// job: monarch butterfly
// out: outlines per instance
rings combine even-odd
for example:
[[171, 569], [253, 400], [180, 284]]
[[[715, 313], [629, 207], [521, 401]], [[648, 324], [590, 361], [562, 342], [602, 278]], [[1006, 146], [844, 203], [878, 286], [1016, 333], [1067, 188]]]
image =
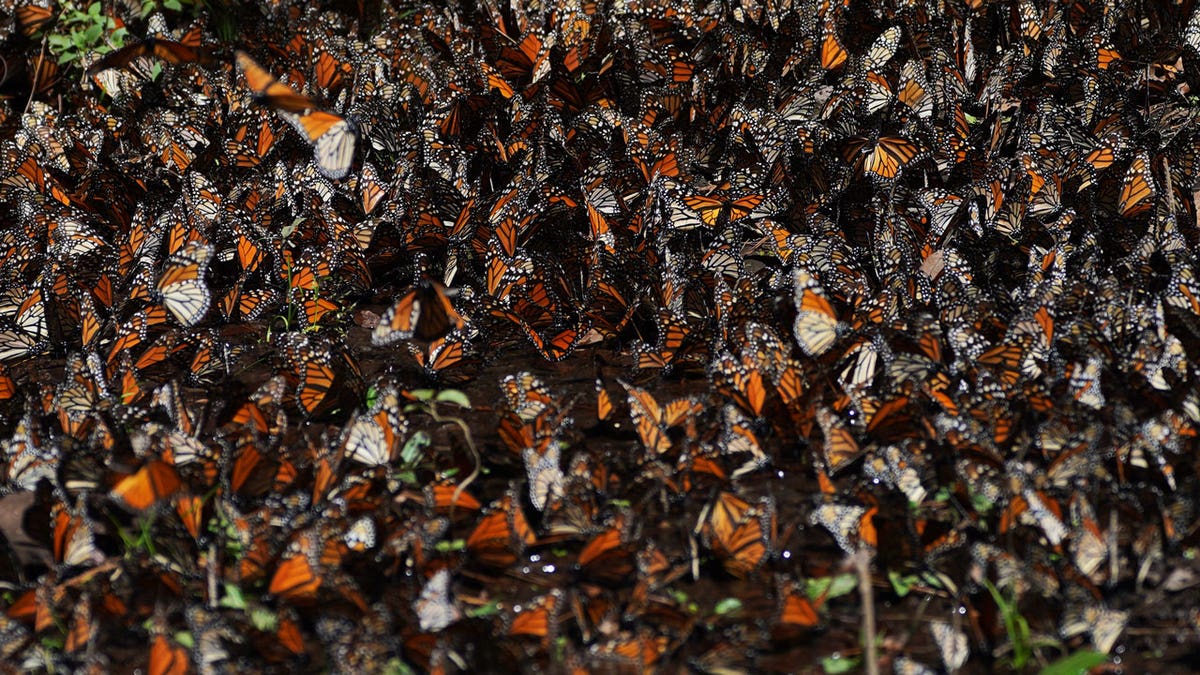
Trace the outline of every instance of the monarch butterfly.
[[1124, 218], [1134, 218], [1149, 211], [1157, 194], [1153, 176], [1150, 169], [1150, 161], [1148, 155], [1143, 152], [1136, 157], [1131, 164], [1126, 174], [1119, 198], [1118, 206], [1120, 215]]
[[236, 54], [236, 60], [256, 98], [274, 109], [313, 145], [316, 167], [324, 177], [337, 180], [346, 176], [353, 162], [357, 135], [356, 125], [349, 119], [320, 109], [314, 101], [280, 82], [244, 52], [239, 50]]
[[623, 515], [618, 514], [607, 528], [592, 538], [579, 553], [577, 562], [583, 572], [588, 578], [609, 584], [615, 584], [627, 579], [637, 571], [634, 548], [630, 545], [626, 527], [626, 521]]
[[905, 63], [901, 70], [899, 85], [897, 89], [897, 99], [902, 103], [907, 106], [922, 119], [926, 119], [932, 116], [934, 109], [932, 97], [927, 94], [927, 87], [920, 63], [916, 60], [910, 60]]
[[754, 423], [735, 406], [730, 404], [725, 406], [723, 410], [724, 426], [724, 433], [722, 437], [722, 454], [732, 455], [743, 454], [750, 456], [733, 472], [733, 477], [737, 478], [753, 471], [765, 465], [768, 460], [754, 427]]
[[[333, 388], [336, 375], [333, 366], [332, 354], [325, 345], [295, 334], [283, 334], [282, 338], [285, 357], [287, 363], [297, 384], [295, 397], [297, 402], [305, 413], [311, 415], [315, 413], [326, 400]], [[346, 363], [353, 367], [352, 363], [347, 359]]]
[[450, 378], [450, 370], [455, 368], [456, 377], [461, 376], [466, 365], [478, 361], [474, 359], [468, 359], [468, 349], [467, 337], [464, 331], [454, 330], [444, 337], [433, 340], [425, 349], [415, 344], [409, 344], [409, 350], [427, 377], [434, 380]]
[[862, 452], [852, 432], [837, 414], [827, 407], [819, 406], [816, 410], [816, 417], [824, 438], [823, 450], [826, 469], [830, 475], [835, 473], [848, 465], [859, 457]]
[[398, 340], [416, 338], [426, 342], [446, 336], [452, 329], [462, 329], [465, 325], [464, 319], [454, 308], [444, 287], [439, 282], [429, 279], [423, 279], [383, 314], [378, 325], [372, 330], [372, 343], [379, 346], [390, 344]]
[[785, 630], [799, 628], [809, 628], [816, 627], [820, 622], [818, 610], [821, 604], [820, 600], [810, 600], [801, 589], [792, 589], [785, 593], [781, 594], [781, 606], [779, 612], [778, 627]]
[[319, 555], [316, 549], [319, 544], [314, 533], [310, 531], [301, 535], [289, 545], [284, 557], [276, 569], [268, 587], [268, 592], [284, 600], [297, 604], [313, 601], [324, 580], [315, 567]]
[[82, 498], [73, 511], [64, 504], [58, 505], [54, 518], [53, 543], [53, 552], [55, 560], [66, 566], [77, 566], [90, 563], [98, 563], [103, 559], [103, 555], [96, 546], [92, 523], [87, 517]]
[[362, 553], [375, 547], [377, 540], [377, 532], [374, 519], [369, 515], [364, 515], [353, 522], [342, 535], [342, 541], [350, 552]]
[[899, 46], [903, 28], [899, 26], [892, 26], [883, 31], [874, 41], [863, 58], [863, 70], [870, 71], [875, 71], [886, 65], [894, 56]]
[[467, 552], [479, 562], [490, 567], [505, 568], [516, 562], [519, 554], [528, 546], [533, 545], [537, 540], [517, 500], [509, 492], [480, 521], [468, 537], [466, 543]]
[[393, 390], [389, 389], [380, 394], [371, 412], [358, 416], [347, 426], [343, 444], [345, 456], [349, 459], [370, 466], [386, 466], [392, 459], [400, 440], [407, 429], [407, 422], [400, 409], [399, 395]]
[[215, 61], [208, 49], [191, 46], [171, 40], [151, 37], [138, 43], [125, 46], [107, 55], [88, 68], [87, 74], [92, 75], [108, 68], [122, 68], [141, 57], [153, 57], [172, 64], [187, 63], [199, 63], [203, 65], [212, 65]]
[[763, 374], [757, 369], [753, 363], [744, 358], [740, 361], [734, 358], [731, 354], [722, 353], [710, 368], [710, 376], [719, 390], [731, 397], [738, 406], [756, 416], [760, 416], [766, 401], [767, 390], [764, 386]]
[[548, 639], [554, 636], [557, 630], [559, 606], [563, 597], [563, 593], [559, 588], [524, 604], [519, 611], [509, 618], [507, 633], [510, 635], [534, 637]]
[[692, 333], [692, 327], [670, 310], [662, 309], [659, 314], [658, 321], [658, 329], [659, 333], [656, 347], [652, 348], [644, 346], [637, 349], [638, 367], [642, 369], [660, 368], [665, 369], [673, 366], [676, 360], [682, 353]]
[[568, 356], [585, 336], [586, 332], [579, 325], [539, 332], [522, 319], [520, 323], [530, 340], [541, 355], [549, 361], [560, 361]]
[[1068, 387], [1077, 401], [1095, 410], [1103, 408], [1105, 404], [1105, 397], [1101, 385], [1101, 378], [1103, 363], [1099, 357], [1093, 356], [1085, 363], [1076, 362], [1070, 366], [1069, 371]]
[[1081, 493], [1076, 492], [1071, 498], [1070, 511], [1075, 534], [1070, 543], [1070, 550], [1077, 566], [1081, 572], [1095, 583], [1100, 583], [1105, 575], [1099, 568], [1108, 557], [1109, 552], [1105, 535], [1101, 530], [1093, 507]]
[[148, 668], [148, 672], [153, 675], [183, 675], [190, 671], [190, 662], [187, 649], [163, 634], [156, 634], [150, 648]]
[[85, 648], [96, 635], [98, 627], [93, 618], [93, 602], [90, 594], [85, 593], [76, 602], [72, 614], [71, 621], [64, 645], [64, 652], [69, 653], [75, 653]]
[[898, 176], [903, 167], [917, 157], [920, 153], [920, 148], [910, 141], [900, 136], [881, 136], [872, 144], [870, 139], [863, 137], [853, 137], [845, 141], [841, 150], [843, 158], [860, 172], [877, 179], [892, 180]]
[[564, 476], [560, 466], [561, 443], [551, 440], [542, 454], [532, 447], [527, 447], [523, 450], [522, 457], [525, 465], [528, 481], [528, 491], [531, 504], [539, 511], [543, 511], [548, 504], [552, 504], [562, 497]]
[[775, 522], [774, 509], [770, 500], [755, 508], [731, 492], [724, 491], [717, 496], [716, 502], [710, 505], [707, 520], [704, 527], [709, 546], [729, 573], [739, 578], [744, 578], [760, 565], [769, 552], [770, 545], [774, 538]]
[[440, 514], [448, 514], [452, 512], [477, 511], [483, 506], [469, 491], [459, 489], [458, 485], [447, 483], [429, 486], [425, 490], [426, 503], [429, 508]]
[[462, 618], [462, 612], [450, 597], [450, 586], [451, 574], [449, 569], [443, 568], [433, 574], [426, 583], [413, 606], [418, 618], [418, 623], [421, 631], [435, 633], [440, 632]]
[[819, 357], [830, 349], [838, 338], [844, 327], [818, 282], [804, 267], [798, 266], [793, 269], [794, 301], [797, 311], [793, 326], [794, 335], [800, 347], [809, 357]]
[[661, 406], [649, 392], [621, 381], [620, 384], [626, 389], [630, 408], [630, 414], [644, 448], [653, 456], [661, 455], [671, 448], [672, 442], [668, 434], [670, 429], [684, 423], [691, 424], [695, 416], [703, 410], [703, 405], [696, 399], [689, 397], [680, 398], [670, 402], [665, 406]]
[[[614, 407], [610, 394], [604, 386], [602, 381], [598, 377], [596, 381], [597, 397], [597, 420], [600, 422], [605, 422], [613, 415]], [[4, 400], [2, 394], [0, 394], [0, 400]]]
[[361, 194], [361, 206], [364, 214], [369, 215], [379, 204], [387, 192], [387, 186], [381, 182], [378, 172], [372, 164], [364, 162], [357, 184]]
[[169, 256], [156, 283], [156, 289], [166, 310], [184, 327], [192, 327], [202, 319], [211, 305], [211, 296], [204, 279], [213, 250], [211, 246], [194, 241], [188, 243], [180, 250]]
[[134, 511], [144, 511], [170, 497], [183, 486], [173, 467], [160, 460], [150, 460], [136, 472], [121, 479], [112, 490], [110, 494], [117, 502]]
[[929, 188], [918, 192], [917, 197], [920, 204], [927, 210], [929, 219], [926, 238], [930, 244], [940, 244], [952, 225], [956, 222], [964, 200], [958, 196], [940, 188]]
[[524, 371], [517, 374], [509, 375], [502, 380], [501, 387], [508, 409], [515, 413], [521, 421], [529, 422], [548, 416], [558, 416], [558, 405], [549, 388], [541, 379], [529, 372]]
[[821, 67], [826, 70], [835, 70], [845, 63], [848, 58], [848, 53], [842, 44], [832, 21], [825, 21], [823, 29], [823, 36], [819, 54]]
[[727, 200], [717, 197], [699, 195], [685, 196], [682, 201], [691, 209], [696, 212], [702, 223], [710, 227], [716, 227], [735, 222], [750, 215], [765, 199], [765, 195], [759, 194], [752, 194], [733, 200]]
[[862, 106], [867, 115], [873, 115], [890, 103], [893, 96], [893, 89], [892, 84], [888, 77], [878, 72], [872, 71], [867, 73], [865, 77]]
[[843, 505], [828, 503], [822, 505], [811, 513], [810, 520], [813, 524], [819, 524], [829, 530], [841, 548], [851, 555], [863, 545], [874, 547], [877, 539], [872, 518], [876, 510], [857, 505]]
[[[55, 19], [55, 9], [51, 6], [44, 6], [38, 3], [31, 2], [17, 7], [15, 12], [16, 24], [22, 35], [28, 38], [33, 38]], [[51, 4], [47, 1], [46, 5]]]

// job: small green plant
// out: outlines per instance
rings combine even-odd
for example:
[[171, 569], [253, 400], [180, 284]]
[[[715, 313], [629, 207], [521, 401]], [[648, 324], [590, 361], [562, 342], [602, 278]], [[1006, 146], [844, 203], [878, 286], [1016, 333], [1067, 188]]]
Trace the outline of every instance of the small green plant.
[[[438, 404], [449, 403], [468, 410], [471, 406], [469, 398], [462, 391], [451, 389], [439, 391], [430, 389], [418, 389], [407, 392], [413, 401], [405, 407], [405, 413], [423, 412], [439, 423], [453, 423], [459, 428], [471, 454], [474, 465], [470, 474], [458, 484], [452, 497], [451, 504], [456, 504], [463, 490], [478, 477], [482, 468], [482, 460], [468, 425], [462, 418], [455, 416], [442, 416], [438, 410]], [[406, 454], [402, 451], [402, 458]]]
[[821, 659], [822, 670], [829, 675], [837, 675], [854, 671], [859, 667], [861, 660], [859, 657], [846, 656], [839, 653], [835, 653]]
[[139, 519], [132, 531], [118, 525], [117, 532], [121, 539], [126, 552], [142, 551], [152, 558], [158, 555], [155, 545], [152, 531], [156, 515], [152, 512], [149, 517]]
[[1040, 671], [1038, 675], [1083, 675], [1100, 665], [1108, 662], [1108, 657], [1104, 654], [1091, 650], [1084, 649], [1073, 653], [1058, 660], [1046, 666]]
[[1030, 627], [1024, 616], [1020, 614], [1016, 599], [1007, 597], [993, 584], [988, 579], [983, 583], [996, 603], [1004, 623], [1012, 649], [1011, 664], [1014, 670], [1021, 670], [1028, 664], [1033, 652], [1033, 644]]
[[59, 18], [53, 25], [52, 31], [45, 36], [51, 53], [55, 56], [59, 65], [78, 63], [84, 56], [91, 54], [104, 54], [122, 47], [128, 31], [123, 27], [118, 28], [114, 18], [103, 13], [103, 5], [99, 2], [93, 2], [82, 9], [72, 1], [63, 2]]
[[498, 601], [492, 600], [481, 606], [474, 608], [467, 609], [465, 613], [468, 618], [487, 618], [500, 614], [500, 606]]

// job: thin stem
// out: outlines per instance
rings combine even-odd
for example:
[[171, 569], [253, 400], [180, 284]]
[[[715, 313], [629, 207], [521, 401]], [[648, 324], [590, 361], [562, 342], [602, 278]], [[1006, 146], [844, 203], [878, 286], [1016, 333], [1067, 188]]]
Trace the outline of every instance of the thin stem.
[[474, 467], [470, 474], [456, 486], [451, 502], [451, 514], [463, 490], [477, 478], [481, 471], [481, 457], [475, 445], [469, 428], [461, 418], [455, 417], [441, 417], [436, 411], [436, 402], [431, 402], [429, 412], [435, 421], [440, 423], [451, 422], [457, 425], [461, 431], [466, 441], [474, 462]]

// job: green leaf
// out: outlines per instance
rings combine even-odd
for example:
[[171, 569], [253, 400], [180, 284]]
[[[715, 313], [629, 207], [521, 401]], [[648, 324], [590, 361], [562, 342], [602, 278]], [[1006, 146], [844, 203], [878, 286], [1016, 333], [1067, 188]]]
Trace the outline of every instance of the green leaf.
[[365, 398], [365, 403], [368, 408], [373, 408], [377, 402], [380, 391], [374, 386], [370, 386], [367, 391]]
[[837, 654], [821, 659], [821, 664], [824, 671], [830, 675], [836, 675], [849, 672], [857, 668], [859, 664], [859, 659], [855, 658], [842, 656]]
[[415, 671], [399, 658], [391, 658], [384, 666], [383, 675], [414, 675]]
[[225, 592], [219, 603], [220, 607], [239, 610], [246, 610], [247, 604], [244, 595], [239, 587], [231, 584], [225, 584], [224, 590]]
[[498, 614], [500, 610], [498, 601], [493, 600], [479, 607], [467, 609], [465, 615], [469, 618], [484, 618], [493, 616]]
[[831, 577], [822, 577], [808, 580], [806, 587], [806, 594], [810, 600], [818, 600], [823, 596], [827, 599], [833, 599], [848, 594], [857, 588], [857, 577], [853, 574], [844, 574]]
[[894, 592], [900, 597], [904, 597], [911, 592], [913, 586], [917, 583], [918, 579], [914, 576], [910, 575], [903, 576], [897, 572], [893, 571], [888, 571], [888, 577], [889, 581], [892, 585]]
[[88, 6], [87, 11], [87, 16], [98, 18], [100, 15], [102, 8], [100, 2], [94, 2]]
[[440, 553], [455, 552], [465, 550], [466, 546], [464, 539], [453, 539], [455, 540], [443, 541], [438, 541], [434, 548]]
[[174, 640], [182, 646], [188, 649], [194, 648], [195, 642], [193, 635], [187, 631], [180, 631], [173, 635]]
[[274, 612], [266, 608], [258, 607], [249, 612], [250, 622], [257, 630], [268, 633], [272, 633], [278, 628], [278, 617]]
[[102, 24], [94, 24], [85, 29], [84, 36], [89, 45], [98, 43], [103, 34], [104, 28]]
[[164, 0], [163, 4], [164, 8], [169, 9], [175, 11], [181, 11], [182, 7], [181, 3], [177, 0]]
[[439, 402], [446, 402], [453, 403], [464, 408], [470, 408], [471, 404], [466, 394], [461, 391], [454, 389], [450, 389], [439, 392], [434, 399]]
[[1093, 668], [1107, 662], [1108, 658], [1105, 654], [1090, 650], [1080, 650], [1048, 665], [1040, 671], [1038, 675], [1084, 675]]
[[736, 613], [741, 611], [743, 607], [743, 603], [737, 598], [730, 597], [720, 600], [714, 607], [714, 613], [718, 616], [725, 616]]
[[437, 390], [424, 388], [425, 389], [417, 389], [409, 390], [408, 394], [416, 400], [426, 402], [432, 401], [437, 394]]
[[416, 463], [424, 454], [425, 449], [431, 444], [431, 439], [428, 433], [422, 430], [418, 430], [407, 440], [401, 451], [400, 455], [402, 462], [406, 465], [410, 465]]

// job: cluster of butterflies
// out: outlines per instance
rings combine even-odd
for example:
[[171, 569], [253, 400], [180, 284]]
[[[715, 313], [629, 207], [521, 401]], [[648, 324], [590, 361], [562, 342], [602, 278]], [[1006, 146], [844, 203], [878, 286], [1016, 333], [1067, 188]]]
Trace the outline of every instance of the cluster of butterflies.
[[[120, 17], [147, 37], [89, 62], [82, 85], [39, 49], [61, 18], [53, 3], [30, 3], [9, 14], [0, 101], [0, 204], [12, 215], [0, 224], [0, 429], [4, 492], [35, 495], [28, 520], [48, 554], [6, 554], [0, 654], [30, 662], [93, 666], [126, 628], [147, 632], [154, 673], [264, 661], [374, 670], [399, 657], [426, 670], [468, 669], [478, 663], [639, 670], [688, 663], [701, 670], [764, 669], [793, 641], [839, 621], [803, 586], [798, 551], [873, 552], [881, 569], [920, 568], [954, 597], [930, 631], [940, 653], [888, 655], [909, 673], [938, 658], [950, 670], [1007, 638], [997, 605], [978, 580], [1067, 607], [1061, 638], [1111, 648], [1130, 617], [1101, 603], [1107, 589], [1145, 576], [1195, 530], [1195, 469], [1186, 461], [1199, 427], [1200, 284], [1195, 271], [1200, 11], [1189, 2], [1162, 10], [1124, 1], [752, 0], [728, 3], [576, 1], [551, 5], [489, 2], [358, 14], [284, 1], [240, 17], [242, 49], [221, 45], [203, 21], [173, 31], [165, 15]], [[677, 589], [694, 580], [765, 580], [763, 602], [746, 606], [720, 646], [693, 638], [710, 628]], [[481, 450], [416, 389], [457, 385], [485, 408], [467, 417], [495, 446]], [[263, 595], [261, 616], [234, 606], [250, 592]], [[950, 605], [970, 605], [968, 626]]]

